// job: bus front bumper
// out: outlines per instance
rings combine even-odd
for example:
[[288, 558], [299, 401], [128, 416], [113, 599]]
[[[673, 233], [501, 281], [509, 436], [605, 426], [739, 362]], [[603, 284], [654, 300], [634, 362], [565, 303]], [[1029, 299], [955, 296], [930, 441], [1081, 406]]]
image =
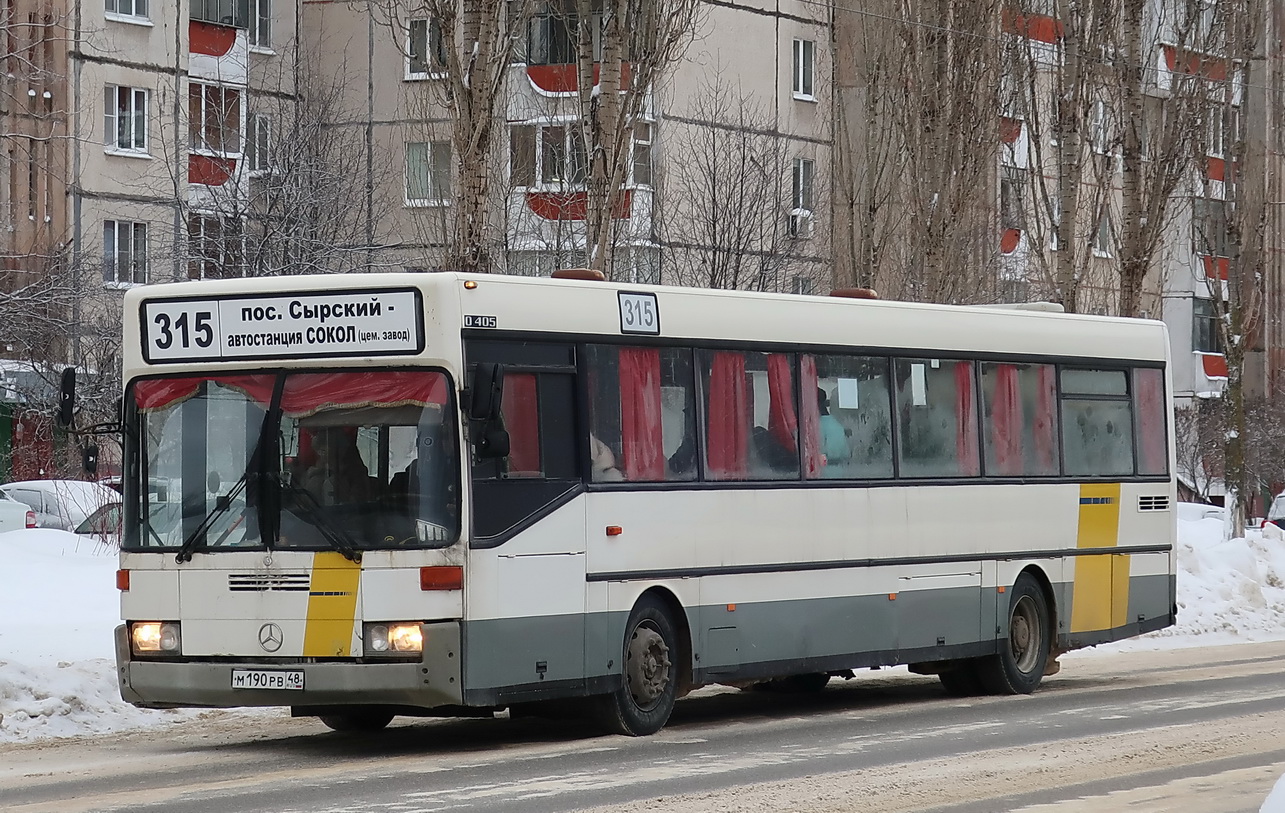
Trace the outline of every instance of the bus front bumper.
[[[261, 659], [192, 660], [174, 661], [132, 658], [125, 624], [116, 628], [115, 636], [118, 683], [123, 700], [144, 708], [210, 707], [384, 705], [429, 708], [462, 704], [460, 628], [459, 622], [441, 622], [423, 625], [425, 649], [419, 662], [272, 662]], [[234, 669], [303, 672], [303, 689], [232, 689]]]

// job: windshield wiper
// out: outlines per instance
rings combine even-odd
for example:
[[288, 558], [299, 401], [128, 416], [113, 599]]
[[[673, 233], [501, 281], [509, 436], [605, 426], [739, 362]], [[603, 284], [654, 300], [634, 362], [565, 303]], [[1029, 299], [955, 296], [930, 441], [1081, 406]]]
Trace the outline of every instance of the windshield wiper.
[[279, 482], [281, 491], [294, 497], [294, 507], [298, 509], [299, 517], [316, 528], [331, 546], [346, 558], [356, 563], [360, 563], [362, 556], [356, 542], [348, 532], [330, 516], [329, 512], [323, 507], [312, 492], [300, 486], [287, 482], [282, 478]]
[[273, 417], [279, 407], [284, 387], [284, 375], [279, 374], [275, 380], [269, 407], [265, 413], [256, 442], [244, 471], [233, 487], [226, 495], [216, 496], [214, 508], [210, 510], [189, 536], [184, 540], [177, 553], [175, 561], [180, 564], [191, 560], [193, 552], [199, 541], [203, 540], [208, 529], [217, 518], [227, 511], [237, 496], [245, 489], [252, 471], [258, 480], [262, 480], [265, 441], [269, 434], [267, 430], [272, 425]]

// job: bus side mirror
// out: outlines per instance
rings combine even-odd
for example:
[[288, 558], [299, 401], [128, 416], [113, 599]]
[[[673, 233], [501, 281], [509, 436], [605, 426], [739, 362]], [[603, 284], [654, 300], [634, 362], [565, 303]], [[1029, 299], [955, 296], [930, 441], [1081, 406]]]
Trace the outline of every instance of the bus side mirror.
[[477, 441], [476, 447], [478, 456], [482, 458], [500, 458], [507, 457], [510, 452], [510, 439], [507, 431], [495, 422], [486, 425]]
[[96, 474], [98, 470], [98, 463], [99, 449], [96, 444], [89, 444], [82, 449], [82, 463], [85, 472], [92, 476]]
[[59, 402], [56, 417], [57, 426], [62, 429], [68, 429], [72, 427], [74, 416], [76, 378], [75, 368], [64, 368], [61, 378]]

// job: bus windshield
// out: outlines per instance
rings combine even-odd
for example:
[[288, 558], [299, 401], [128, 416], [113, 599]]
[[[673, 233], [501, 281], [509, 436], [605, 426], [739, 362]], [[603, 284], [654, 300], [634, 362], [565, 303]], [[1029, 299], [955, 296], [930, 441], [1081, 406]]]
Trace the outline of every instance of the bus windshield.
[[259, 548], [337, 549], [348, 555], [366, 549], [449, 546], [459, 535], [457, 436], [447, 375], [433, 371], [364, 371], [360, 372], [277, 372], [201, 377], [153, 378], [133, 381], [127, 401], [133, 440], [128, 445], [130, 480], [123, 546], [128, 549], [178, 549], [184, 553]]

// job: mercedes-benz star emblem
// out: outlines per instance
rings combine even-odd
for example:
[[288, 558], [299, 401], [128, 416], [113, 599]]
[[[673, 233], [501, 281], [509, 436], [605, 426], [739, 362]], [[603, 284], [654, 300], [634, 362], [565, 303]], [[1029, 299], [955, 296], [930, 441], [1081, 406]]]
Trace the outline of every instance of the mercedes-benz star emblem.
[[261, 626], [258, 635], [258, 639], [261, 646], [266, 652], [275, 652], [279, 650], [283, 642], [283, 632], [280, 626], [274, 623], [268, 623]]

